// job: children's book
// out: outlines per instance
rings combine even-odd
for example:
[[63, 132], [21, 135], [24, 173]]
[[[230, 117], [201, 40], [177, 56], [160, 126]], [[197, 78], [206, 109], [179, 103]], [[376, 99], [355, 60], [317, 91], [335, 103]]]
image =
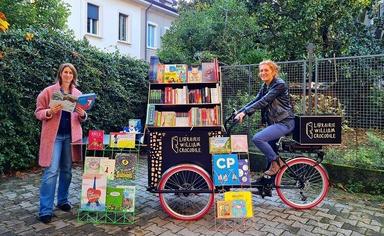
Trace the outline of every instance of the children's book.
[[142, 133], [142, 127], [141, 120], [139, 119], [129, 119], [128, 126], [129, 124], [128, 131], [126, 132], [135, 133]]
[[106, 192], [107, 180], [105, 174], [84, 174], [82, 178], [82, 188], [80, 208], [85, 210], [92, 211], [105, 211]]
[[100, 164], [99, 172], [100, 174], [104, 174], [106, 175], [108, 180], [114, 180], [115, 168], [115, 161], [114, 159], [102, 158], [101, 157]]
[[245, 217], [248, 218], [249, 218], [253, 217], [252, 200], [252, 195], [250, 191], [242, 191], [236, 192], [234, 191], [224, 192], [224, 200], [229, 201], [237, 200], [241, 200], [245, 201], [245, 205], [246, 213]]
[[137, 154], [133, 153], [117, 153], [115, 156], [115, 162], [116, 160], [115, 167], [115, 176], [116, 178], [125, 179], [134, 179], [135, 177], [135, 171], [137, 160]]
[[70, 94], [64, 94], [60, 91], [55, 91], [57, 92], [54, 92], [50, 101], [49, 106], [51, 108], [59, 104], [60, 104], [63, 106], [62, 110], [65, 111], [69, 112], [73, 112], [75, 108], [77, 98], [74, 96]]
[[232, 201], [217, 201], [216, 205], [217, 207], [217, 218], [223, 218], [225, 219], [232, 218]]
[[242, 218], [246, 217], [246, 204], [245, 200], [241, 199], [234, 199], [236, 200], [232, 200], [232, 217], [235, 218]]
[[231, 135], [231, 151], [234, 152], [248, 152], [248, 139], [247, 135]]
[[119, 188], [123, 189], [123, 195], [122, 210], [126, 212], [134, 212], [135, 208], [135, 193], [136, 191], [135, 186], [117, 186], [117, 188]]
[[239, 176], [240, 184], [243, 185], [249, 185], [251, 184], [250, 177], [250, 171], [248, 159], [239, 159]]
[[106, 206], [107, 210], [114, 211], [118, 211], [122, 209], [123, 201], [123, 190], [122, 188], [112, 187], [107, 187], [106, 198]]
[[103, 150], [104, 148], [103, 142], [104, 134], [104, 130], [89, 130], [88, 137], [88, 142], [87, 149], [90, 150]]
[[215, 66], [215, 62], [204, 62], [206, 63], [202, 63], [202, 82], [217, 82], [217, 78]]
[[95, 102], [96, 98], [96, 94], [94, 93], [89, 93], [87, 94], [83, 94], [77, 97], [77, 100], [76, 107], [79, 107], [86, 111], [90, 110], [93, 106]]
[[210, 137], [209, 140], [209, 153], [212, 154], [231, 153], [231, 149], [230, 138], [228, 137]]
[[214, 184], [215, 186], [236, 185], [240, 185], [239, 175], [239, 171], [238, 158], [237, 154], [214, 154], [213, 156], [212, 154], [213, 170], [213, 176]]
[[87, 156], [85, 157], [84, 166], [84, 174], [99, 174], [100, 168], [100, 160], [104, 158], [105, 157], [95, 157]]
[[135, 146], [135, 133], [116, 132], [111, 132], [110, 135], [110, 147], [113, 148], [134, 148]]
[[188, 82], [191, 83], [201, 83], [202, 81], [202, 72], [200, 64], [195, 66], [190, 66], [188, 69]]
[[170, 65], [165, 65], [164, 72], [163, 83], [183, 83], [187, 81], [187, 70], [188, 66], [183, 64], [168, 64]]

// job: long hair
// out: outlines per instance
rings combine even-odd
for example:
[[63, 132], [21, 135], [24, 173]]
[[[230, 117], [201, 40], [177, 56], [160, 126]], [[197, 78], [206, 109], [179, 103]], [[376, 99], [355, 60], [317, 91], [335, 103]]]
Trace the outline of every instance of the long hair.
[[274, 78], [275, 77], [278, 77], [280, 69], [280, 68], [274, 61], [270, 60], [263, 60], [263, 61], [259, 63], [259, 68], [261, 65], [265, 65], [269, 66], [269, 67], [275, 74]]
[[70, 88], [71, 88], [78, 85], [77, 79], [78, 77], [77, 71], [73, 64], [69, 63], [62, 63], [59, 68], [57, 73], [56, 80], [59, 81], [59, 82], [61, 86], [62, 82], [61, 74], [66, 67], [70, 68], [73, 74], [73, 80], [71, 81]]

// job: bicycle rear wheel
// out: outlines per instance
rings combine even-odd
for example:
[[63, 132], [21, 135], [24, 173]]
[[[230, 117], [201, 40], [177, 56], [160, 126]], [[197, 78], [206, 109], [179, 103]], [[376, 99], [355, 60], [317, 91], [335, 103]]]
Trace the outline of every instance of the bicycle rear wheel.
[[165, 212], [175, 219], [188, 221], [200, 219], [209, 211], [214, 201], [214, 186], [209, 175], [205, 170], [198, 166], [190, 164], [183, 164], [174, 167], [165, 172], [159, 183], [159, 190], [164, 192], [159, 193], [160, 202], [162, 207]]
[[327, 172], [322, 165], [318, 164], [313, 160], [306, 157], [299, 157], [287, 162], [287, 165], [283, 166], [277, 175], [275, 180], [276, 190], [279, 196], [284, 203], [289, 206], [296, 209], [310, 209], [320, 204], [327, 195], [329, 188], [329, 180]]

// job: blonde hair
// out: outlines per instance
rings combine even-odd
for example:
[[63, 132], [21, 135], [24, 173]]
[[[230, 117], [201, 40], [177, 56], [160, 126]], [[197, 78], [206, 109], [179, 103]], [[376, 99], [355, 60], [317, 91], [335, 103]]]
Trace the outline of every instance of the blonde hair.
[[73, 80], [71, 82], [70, 86], [71, 88], [78, 85], [77, 78], [77, 71], [73, 64], [69, 63], [65, 63], [61, 64], [58, 70], [56, 80], [57, 78], [57, 82], [58, 80], [61, 86], [62, 81], [61, 74], [66, 67], [70, 68], [73, 74]]
[[275, 76], [276, 78], [279, 74], [280, 67], [273, 61], [271, 60], [263, 60], [263, 61], [259, 63], [259, 69], [261, 65], [265, 65], [269, 66], [269, 67], [275, 74], [274, 78]]

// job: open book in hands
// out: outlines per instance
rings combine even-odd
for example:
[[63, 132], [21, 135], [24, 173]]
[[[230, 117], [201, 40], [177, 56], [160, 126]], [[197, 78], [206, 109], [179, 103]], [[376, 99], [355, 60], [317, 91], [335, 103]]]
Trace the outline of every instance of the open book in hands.
[[49, 104], [49, 107], [53, 107], [57, 105], [57, 104], [61, 104], [63, 107], [62, 111], [73, 112], [76, 106], [80, 107], [86, 111], [90, 109], [93, 105], [95, 103], [96, 95], [95, 93], [83, 94], [78, 97], [68, 94], [63, 94], [59, 91], [58, 91], [53, 94], [53, 95], [51, 100]]

